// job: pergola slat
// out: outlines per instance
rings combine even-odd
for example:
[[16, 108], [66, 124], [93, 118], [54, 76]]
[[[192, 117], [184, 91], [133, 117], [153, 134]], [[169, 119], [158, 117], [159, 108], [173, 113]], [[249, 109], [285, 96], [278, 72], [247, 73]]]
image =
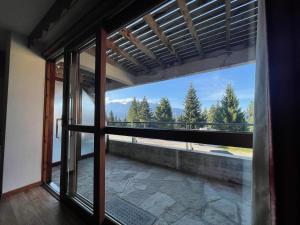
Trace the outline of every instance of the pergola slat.
[[162, 66], [162, 64], [159, 60], [150, 49], [146, 46], [133, 34], [132, 33], [129, 29], [123, 28], [120, 32], [121, 35], [128, 40], [139, 49], [139, 50]]
[[148, 14], [143, 17], [145, 21], [148, 25], [158, 37], [161, 41], [161, 42], [165, 44], [166, 48], [167, 47], [171, 54], [175, 56], [177, 60], [177, 61], [181, 62], [181, 60], [174, 48], [171, 44], [169, 40], [161, 29], [153, 18], [150, 14]]
[[228, 52], [242, 49], [251, 46], [253, 42], [251, 36], [255, 35], [257, 22], [257, 0], [172, 0], [161, 7], [156, 9], [133, 23], [116, 32], [110, 36], [110, 47], [113, 47], [107, 51], [107, 55], [120, 65], [136, 72], [136, 75], [141, 74], [150, 69], [152, 70], [159, 66], [166, 68], [177, 62], [187, 61], [197, 56], [197, 52], [200, 56], [210, 57]]
[[177, 0], [177, 3], [180, 9], [182, 15], [186, 23], [193, 40], [194, 41], [200, 56], [203, 56], [203, 52], [201, 44], [198, 36], [196, 30], [192, 21], [191, 15], [190, 15], [188, 7], [185, 0]]
[[226, 16], [226, 47], [227, 51], [230, 51], [231, 46], [230, 45], [230, 38], [231, 34], [230, 30], [231, 22], [231, 1], [229, 0], [225, 0], [225, 4]]
[[144, 67], [145, 66], [141, 64], [141, 63], [131, 56], [126, 52], [121, 49], [118, 45], [112, 42], [108, 39], [107, 39], [106, 43], [106, 47], [112, 49], [112, 51], [118, 53], [120, 55], [124, 58], [146, 71], [148, 71], [148, 69]]

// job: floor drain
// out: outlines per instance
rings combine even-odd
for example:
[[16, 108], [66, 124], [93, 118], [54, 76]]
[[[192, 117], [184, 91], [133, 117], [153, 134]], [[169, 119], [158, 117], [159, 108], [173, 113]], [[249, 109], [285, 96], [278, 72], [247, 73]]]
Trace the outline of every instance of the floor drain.
[[106, 203], [106, 211], [112, 218], [125, 225], [153, 225], [157, 218], [148, 212], [120, 198], [116, 197]]

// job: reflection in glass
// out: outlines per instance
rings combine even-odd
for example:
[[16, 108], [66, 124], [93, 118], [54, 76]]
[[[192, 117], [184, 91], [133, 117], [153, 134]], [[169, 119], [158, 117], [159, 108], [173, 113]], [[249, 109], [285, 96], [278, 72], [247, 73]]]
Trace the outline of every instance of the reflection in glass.
[[76, 53], [72, 54], [71, 67], [70, 69], [72, 76], [70, 76], [70, 91], [69, 96], [70, 104], [69, 119], [71, 124], [87, 125], [92, 126], [94, 125], [94, 115], [95, 107], [94, 103], [95, 93], [95, 62], [94, 47], [91, 47], [77, 54]]
[[69, 132], [69, 138], [68, 161], [67, 165], [68, 177], [68, 195], [72, 197], [80, 196], [85, 198], [92, 203], [93, 201], [93, 183], [94, 175], [93, 171], [94, 171], [93, 167], [94, 161], [93, 155], [94, 151], [94, 135], [89, 133]]

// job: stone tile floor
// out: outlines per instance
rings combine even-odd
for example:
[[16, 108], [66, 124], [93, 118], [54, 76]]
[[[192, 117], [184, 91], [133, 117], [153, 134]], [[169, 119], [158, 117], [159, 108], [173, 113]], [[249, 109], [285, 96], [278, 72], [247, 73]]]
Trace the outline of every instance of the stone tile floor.
[[[251, 191], [250, 187], [243, 187], [239, 185], [224, 183], [194, 175], [183, 173], [178, 171], [139, 162], [125, 158], [108, 154], [106, 157], [106, 201], [117, 196], [149, 212], [158, 218], [155, 225], [250, 225], [251, 205]], [[93, 166], [93, 159], [89, 158], [79, 161], [78, 188], [78, 192], [87, 198], [91, 200], [93, 195], [92, 184], [93, 173], [91, 173]], [[53, 183], [58, 176], [59, 167], [53, 170]]]

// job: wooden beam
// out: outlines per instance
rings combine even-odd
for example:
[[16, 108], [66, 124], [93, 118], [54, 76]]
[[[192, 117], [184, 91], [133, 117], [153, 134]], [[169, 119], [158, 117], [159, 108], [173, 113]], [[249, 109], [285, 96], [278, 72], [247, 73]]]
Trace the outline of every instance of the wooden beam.
[[151, 50], [140, 41], [129, 29], [125, 28], [122, 28], [120, 32], [121, 35], [128, 40], [134, 45], [141, 51], [146, 55], [157, 62], [159, 65], [163, 66], [163, 65], [160, 61]]
[[161, 29], [153, 18], [150, 14], [148, 14], [143, 17], [143, 18], [148, 25], [153, 31], [165, 46], [167, 47], [171, 54], [175, 56], [177, 60], [177, 61], [181, 62], [181, 60], [177, 53], [175, 49], [171, 44], [169, 40], [162, 30]]
[[129, 86], [134, 85], [135, 77], [127, 68], [124, 68], [124, 67], [108, 57], [107, 56], [106, 71], [106, 78], [108, 78], [115, 81]]
[[159, 68], [153, 68], [149, 74], [141, 74], [135, 77], [134, 85], [139, 85], [154, 82], [157, 80], [166, 80], [181, 77], [186, 75], [193, 74], [196, 70], [198, 73], [202, 73], [213, 70], [220, 67], [220, 65], [225, 68], [234, 66], [246, 63], [251, 63], [255, 62], [255, 54], [253, 54], [255, 51], [254, 47], [245, 48], [241, 46], [240, 48], [233, 51], [229, 58], [225, 52], [216, 56], [212, 57], [200, 59], [198, 55], [190, 59], [183, 64], [175, 65], [171, 67], [167, 67], [166, 69], [162, 70]]
[[231, 48], [230, 45], [231, 31], [230, 33], [231, 19], [231, 4], [230, 0], [224, 0], [225, 4], [226, 16], [226, 50], [229, 51], [230, 51]]
[[42, 173], [42, 182], [47, 183], [51, 182], [52, 168], [52, 157], [53, 135], [53, 128], [54, 106], [55, 84], [55, 62], [47, 61], [46, 64], [45, 85], [45, 89], [44, 96], [45, 94], [44, 104], [44, 108], [43, 131], [43, 152]]
[[103, 224], [105, 217], [105, 149], [105, 135], [104, 131], [105, 125], [105, 107], [106, 73], [106, 57], [107, 59], [106, 51], [107, 33], [102, 29], [97, 32], [96, 37], [96, 51], [95, 86], [95, 102], [99, 104], [95, 104], [95, 127], [96, 132], [94, 134], [94, 217], [96, 218], [97, 224]]
[[190, 15], [188, 7], [186, 3], [186, 0], [177, 0], [177, 3], [181, 12], [182, 15], [186, 23], [193, 40], [194, 41], [200, 56], [202, 57], [203, 55], [203, 51], [202, 46], [200, 42], [199, 36], [197, 34], [196, 30], [192, 21], [191, 15]]
[[119, 46], [108, 39], [106, 41], [106, 48], [111, 49], [112, 49], [112, 51], [120, 55], [137, 66], [141, 68], [146, 71], [148, 71], [148, 69], [137, 60], [126, 52], [122, 50]]

